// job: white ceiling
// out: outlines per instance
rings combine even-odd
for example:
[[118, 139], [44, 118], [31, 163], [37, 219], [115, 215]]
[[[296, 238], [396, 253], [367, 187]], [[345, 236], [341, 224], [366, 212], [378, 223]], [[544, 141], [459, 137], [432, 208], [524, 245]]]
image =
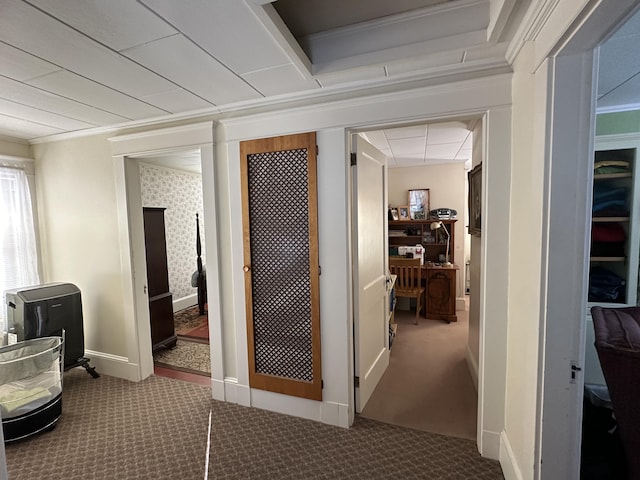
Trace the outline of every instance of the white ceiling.
[[446, 122], [434, 124], [418, 125], [365, 132], [361, 135], [369, 142], [386, 155], [389, 168], [432, 165], [438, 164], [464, 162], [471, 166], [472, 135], [465, 122]]
[[[511, 70], [504, 56], [512, 35], [531, 0], [289, 0], [279, 0], [275, 8], [270, 0], [71, 0], [0, 0], [0, 136], [41, 142], [65, 134], [92, 133], [153, 122], [216, 115], [278, 105], [309, 102], [338, 95], [403, 88], [402, 84], [453, 75], [480, 76]], [[631, 46], [638, 44], [637, 22], [624, 40], [610, 43], [611, 65], [607, 65], [599, 90], [601, 106], [639, 103], [630, 90], [637, 85], [640, 60]], [[277, 14], [280, 9], [289, 25]]]
[[[286, 5], [292, 30], [303, 33], [296, 39], [269, 0], [108, 0], [0, 0], [0, 135], [27, 140], [46, 139], [66, 132], [97, 131], [105, 127], [138, 125], [146, 122], [216, 114], [243, 109], [355, 91], [367, 87], [378, 87], [447, 74], [483, 75], [509, 69], [505, 54], [510, 29], [490, 25], [490, 16], [499, 14], [507, 21], [529, 1], [479, 0], [297, 0]], [[305, 18], [305, 26], [298, 25], [296, 18]]]

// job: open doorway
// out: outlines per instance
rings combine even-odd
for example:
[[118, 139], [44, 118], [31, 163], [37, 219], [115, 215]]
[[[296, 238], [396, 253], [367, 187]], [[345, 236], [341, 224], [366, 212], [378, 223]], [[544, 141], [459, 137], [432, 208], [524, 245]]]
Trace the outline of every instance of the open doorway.
[[[206, 257], [203, 253], [205, 244], [200, 151], [196, 149], [137, 157], [140, 177], [140, 188], [144, 217], [145, 239], [154, 371], [159, 375], [188, 380], [199, 380], [191, 375], [210, 376], [209, 330], [206, 308]], [[152, 287], [158, 283], [158, 278], [166, 288], [152, 292]], [[154, 307], [154, 302], [166, 302], [165, 308]], [[200, 273], [197, 267], [198, 261], [203, 266]], [[203, 284], [204, 288], [198, 289], [198, 282]], [[162, 244], [155, 248], [151, 245]]]
[[[398, 250], [398, 246], [419, 246], [424, 267], [441, 268], [449, 259], [453, 265], [447, 273], [455, 272], [452, 279], [444, 283], [453, 306], [452, 316], [428, 315], [429, 302], [440, 301], [445, 292], [441, 287], [425, 293], [424, 306], [416, 322], [415, 301], [403, 298], [397, 299], [389, 331], [390, 362], [387, 369], [360, 414], [376, 420], [437, 433], [476, 440], [477, 436], [477, 363], [478, 341], [477, 311], [471, 341], [469, 337], [469, 304], [471, 289], [467, 288], [472, 240], [467, 232], [467, 172], [482, 160], [481, 135], [477, 136], [476, 162], [472, 158], [474, 152], [473, 131], [482, 123], [475, 118], [463, 121], [451, 121], [363, 131], [358, 134], [387, 157], [384, 186], [389, 209], [385, 213], [385, 266], [390, 256], [406, 255], [407, 249]], [[429, 190], [424, 215], [394, 220], [394, 213], [410, 205], [409, 190]], [[445, 237], [430, 229], [431, 224], [442, 222], [450, 232], [451, 252], [442, 250]], [[440, 260], [438, 252], [448, 257]], [[411, 249], [410, 255], [418, 257]]]

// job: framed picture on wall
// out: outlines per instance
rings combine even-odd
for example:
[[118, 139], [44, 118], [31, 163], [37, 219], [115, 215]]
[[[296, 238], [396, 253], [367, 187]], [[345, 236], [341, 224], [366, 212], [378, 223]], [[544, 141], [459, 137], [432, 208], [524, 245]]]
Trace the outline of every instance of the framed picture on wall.
[[410, 219], [415, 220], [420, 220], [425, 219], [428, 217], [430, 209], [430, 193], [429, 189], [412, 189], [408, 191], [409, 195], [408, 197], [410, 212]]
[[469, 194], [468, 198], [469, 218], [469, 234], [476, 236], [481, 236], [481, 226], [482, 206], [481, 202], [482, 196], [482, 164], [479, 164], [471, 170], [468, 174]]
[[398, 208], [399, 220], [410, 220], [410, 213], [409, 206], [399, 206]]

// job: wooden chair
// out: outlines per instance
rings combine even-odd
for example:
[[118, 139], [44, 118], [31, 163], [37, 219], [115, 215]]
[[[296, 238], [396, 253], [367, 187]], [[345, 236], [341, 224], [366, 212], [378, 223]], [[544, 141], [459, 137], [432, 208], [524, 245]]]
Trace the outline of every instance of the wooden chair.
[[421, 272], [421, 266], [420, 259], [416, 259], [400, 257], [389, 257], [389, 269], [391, 274], [397, 275], [395, 286], [395, 297], [416, 298], [416, 311], [415, 324], [418, 324], [419, 315], [422, 308], [422, 300], [424, 295], [425, 289], [422, 285]]

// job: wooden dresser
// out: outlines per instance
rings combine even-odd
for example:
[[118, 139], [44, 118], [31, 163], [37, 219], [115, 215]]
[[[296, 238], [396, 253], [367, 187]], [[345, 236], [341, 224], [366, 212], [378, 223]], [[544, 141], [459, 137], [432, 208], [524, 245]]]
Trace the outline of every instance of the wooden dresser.
[[168, 269], [164, 217], [164, 208], [159, 208], [143, 207], [148, 290], [152, 346], [153, 350], [163, 347], [173, 348], [177, 341], [174, 326], [172, 298], [172, 294], [169, 289]]

